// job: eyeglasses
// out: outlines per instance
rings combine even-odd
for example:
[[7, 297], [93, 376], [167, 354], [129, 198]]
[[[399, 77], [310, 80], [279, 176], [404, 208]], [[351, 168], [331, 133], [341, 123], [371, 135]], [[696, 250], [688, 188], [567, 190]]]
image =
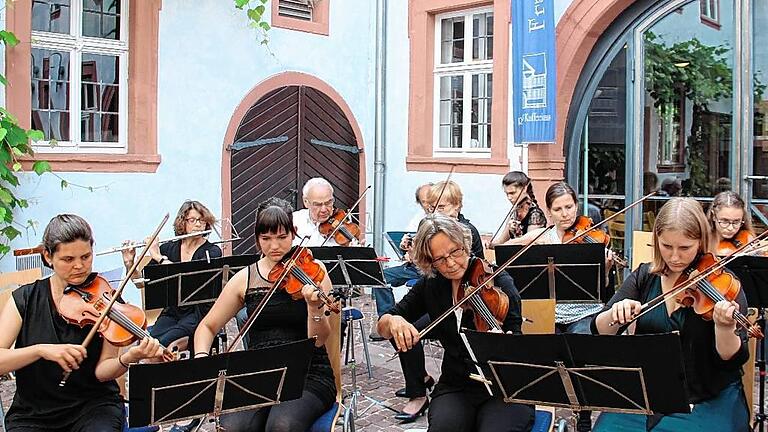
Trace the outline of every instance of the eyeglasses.
[[447, 256], [434, 259], [432, 261], [433, 266], [443, 266], [447, 263], [447, 259], [450, 258], [455, 262], [458, 259], [464, 256], [466, 252], [463, 248], [458, 248], [450, 252]]
[[735, 228], [740, 226], [745, 222], [742, 220], [735, 220], [719, 219], [715, 219], [715, 220], [721, 228], [726, 229], [732, 226], [733, 227]]
[[193, 225], [198, 223], [199, 222], [205, 224], [205, 220], [201, 218], [197, 218], [191, 217], [185, 219], [186, 222]]
[[334, 207], [335, 199], [331, 199], [325, 202], [310, 202], [309, 205], [310, 207], [317, 208], [326, 207], [330, 208]]

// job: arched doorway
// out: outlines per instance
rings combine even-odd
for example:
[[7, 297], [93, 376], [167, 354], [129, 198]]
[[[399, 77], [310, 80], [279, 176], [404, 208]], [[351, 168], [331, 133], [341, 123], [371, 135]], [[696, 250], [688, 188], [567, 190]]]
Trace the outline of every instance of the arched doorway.
[[354, 203], [364, 182], [364, 163], [360, 131], [347, 105], [330, 86], [309, 75], [296, 73], [284, 73], [259, 84], [243, 101], [231, 119], [225, 143], [222, 174], [223, 200], [222, 209], [225, 217], [229, 217], [241, 240], [234, 242], [228, 252], [242, 254], [254, 252], [253, 226], [256, 208], [264, 199], [274, 196], [286, 199], [297, 209], [302, 208], [301, 187], [311, 177], [324, 177], [334, 185], [337, 207], [346, 208]]

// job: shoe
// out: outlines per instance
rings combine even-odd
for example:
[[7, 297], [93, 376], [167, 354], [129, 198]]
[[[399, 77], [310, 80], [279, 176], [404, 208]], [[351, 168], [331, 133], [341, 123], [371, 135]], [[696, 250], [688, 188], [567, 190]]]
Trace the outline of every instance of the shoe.
[[383, 337], [375, 332], [371, 332], [368, 337], [370, 341], [375, 342], [383, 341], [386, 339]]
[[[435, 381], [433, 377], [429, 376], [428, 377], [428, 378], [425, 382], [425, 386], [427, 390], [431, 391], [435, 384]], [[405, 387], [396, 391], [395, 394], [396, 397], [406, 397], [410, 398], [411, 396], [407, 394], [406, 388]]]
[[192, 431], [200, 424], [201, 420], [199, 419], [195, 419], [186, 425], [173, 425], [169, 431], [170, 432], [190, 432]]
[[411, 423], [417, 420], [419, 417], [424, 415], [429, 405], [429, 399], [425, 399], [425, 402], [417, 412], [413, 414], [409, 414], [404, 412], [401, 412], [395, 415], [395, 419], [400, 421], [401, 424]]

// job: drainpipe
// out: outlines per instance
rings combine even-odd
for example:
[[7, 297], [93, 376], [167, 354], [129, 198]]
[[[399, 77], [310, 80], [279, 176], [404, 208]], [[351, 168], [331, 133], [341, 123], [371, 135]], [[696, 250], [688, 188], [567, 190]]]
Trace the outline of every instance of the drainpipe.
[[375, 131], [374, 154], [374, 208], [373, 229], [373, 246], [379, 254], [383, 254], [384, 247], [383, 240], [385, 197], [385, 176], [386, 160], [385, 151], [386, 133], [385, 129], [386, 119], [386, 99], [385, 95], [386, 87], [385, 77], [386, 63], [386, 0], [376, 0], [376, 46], [375, 81]]

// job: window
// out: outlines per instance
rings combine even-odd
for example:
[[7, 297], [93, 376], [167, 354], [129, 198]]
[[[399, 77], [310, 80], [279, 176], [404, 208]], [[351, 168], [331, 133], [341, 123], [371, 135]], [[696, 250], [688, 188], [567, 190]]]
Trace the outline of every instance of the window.
[[271, 25], [274, 27], [287, 29], [322, 35], [329, 35], [329, 4], [330, 0], [276, 0], [272, 2], [272, 14]]
[[685, 139], [685, 124], [684, 120], [685, 106], [685, 95], [682, 89], [681, 89], [676, 102], [662, 105], [656, 109], [658, 117], [659, 126], [658, 164], [657, 166], [658, 172], [678, 171], [684, 169]]
[[435, 90], [434, 153], [448, 155], [453, 154], [486, 156], [490, 153], [493, 63], [493, 11], [485, 10], [463, 11], [459, 14], [446, 14], [437, 16], [435, 20], [435, 40], [440, 42], [435, 44], [435, 58], [434, 79]]
[[278, 0], [278, 15], [308, 21], [312, 21], [313, 2], [309, 0]]
[[126, 12], [128, 8], [126, 0], [32, 0], [31, 95], [31, 126], [45, 133], [46, 141], [36, 143], [35, 150], [39, 152], [70, 153], [127, 153], [127, 83], [128, 53]]
[[719, 28], [719, 21], [720, 15], [719, 4], [719, 0], [700, 0], [700, 13], [701, 19], [703, 23], [713, 25]]

